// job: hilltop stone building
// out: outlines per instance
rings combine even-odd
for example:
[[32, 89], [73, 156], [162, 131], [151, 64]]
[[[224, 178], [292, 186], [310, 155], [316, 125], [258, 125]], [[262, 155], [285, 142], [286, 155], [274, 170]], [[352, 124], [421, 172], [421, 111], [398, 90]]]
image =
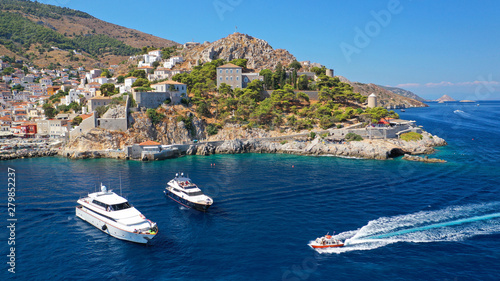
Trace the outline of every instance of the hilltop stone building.
[[243, 73], [243, 68], [234, 64], [228, 63], [217, 68], [217, 87], [220, 87], [221, 84], [224, 83], [231, 86], [232, 89], [239, 88], [244, 88], [252, 81], [257, 79], [262, 81], [264, 76], [261, 76], [257, 73]]

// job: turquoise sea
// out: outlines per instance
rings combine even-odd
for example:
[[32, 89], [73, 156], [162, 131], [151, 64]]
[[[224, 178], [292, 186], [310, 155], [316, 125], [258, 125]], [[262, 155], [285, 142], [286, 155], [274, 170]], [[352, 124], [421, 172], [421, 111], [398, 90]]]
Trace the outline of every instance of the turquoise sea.
[[[74, 161], [63, 158], [20, 159], [0, 162], [0, 173], [4, 187], [0, 193], [1, 217], [0, 221], [1, 279], [26, 280], [500, 280], [500, 102], [487, 101], [475, 103], [431, 103], [429, 108], [408, 109], [400, 114], [403, 119], [415, 120], [428, 131], [447, 140], [448, 146], [439, 148], [436, 154], [429, 156], [448, 160], [446, 164], [429, 164], [396, 159], [384, 161], [267, 154], [192, 156], [156, 162], [123, 161], [103, 159]], [[150, 245], [145, 246], [119, 240], [105, 234], [75, 216], [76, 200], [95, 189], [101, 182], [119, 193], [121, 179], [122, 194], [148, 218], [158, 223], [160, 231]], [[176, 172], [184, 172], [208, 194], [214, 198], [215, 204], [206, 214], [187, 209], [164, 197], [163, 188]], [[8, 272], [9, 246], [7, 177], [9, 167], [15, 170], [16, 185], [15, 274]], [[310, 241], [329, 232], [348, 242], [346, 247], [318, 253], [307, 246]]]

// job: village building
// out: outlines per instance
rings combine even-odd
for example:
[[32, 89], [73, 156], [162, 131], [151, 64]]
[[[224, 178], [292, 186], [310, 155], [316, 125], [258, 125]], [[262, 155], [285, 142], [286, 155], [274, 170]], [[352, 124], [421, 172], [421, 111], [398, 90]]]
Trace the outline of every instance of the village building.
[[97, 107], [103, 106], [107, 106], [110, 102], [111, 104], [112, 98], [110, 97], [106, 97], [99, 96], [91, 98], [88, 102], [88, 106], [89, 112], [91, 112], [95, 111]]
[[261, 76], [257, 73], [243, 73], [243, 68], [231, 63], [226, 64], [216, 68], [217, 76], [217, 87], [224, 83], [228, 85], [233, 89], [238, 88], [245, 88], [250, 82], [254, 80], [258, 80], [263, 81], [263, 76]]
[[156, 108], [162, 104], [168, 99], [170, 99], [172, 104], [176, 104], [180, 103], [182, 97], [187, 96], [187, 85], [182, 83], [170, 80], [150, 85], [155, 91], [149, 92], [133, 91], [133, 97], [136, 102], [138, 107], [152, 108]]

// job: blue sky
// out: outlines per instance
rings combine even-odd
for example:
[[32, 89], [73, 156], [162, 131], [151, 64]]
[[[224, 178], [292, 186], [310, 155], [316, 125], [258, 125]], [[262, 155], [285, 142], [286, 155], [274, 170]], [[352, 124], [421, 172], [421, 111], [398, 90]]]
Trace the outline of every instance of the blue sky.
[[199, 42], [208, 41], [213, 42], [234, 32], [237, 25], [238, 31], [267, 41], [275, 48], [287, 48], [299, 61], [308, 60], [320, 63], [334, 69], [336, 75], [342, 75], [352, 81], [402, 87], [428, 99], [434, 99], [446, 94], [458, 99], [482, 100], [487, 99], [500, 100], [500, 21], [498, 17], [500, 2], [491, 0], [478, 1], [424, 0], [331, 1], [209, 0], [186, 0], [182, 1], [154, 0], [147, 1], [43, 0], [39, 2], [67, 7], [83, 11], [103, 20], [181, 43], [194, 40]]

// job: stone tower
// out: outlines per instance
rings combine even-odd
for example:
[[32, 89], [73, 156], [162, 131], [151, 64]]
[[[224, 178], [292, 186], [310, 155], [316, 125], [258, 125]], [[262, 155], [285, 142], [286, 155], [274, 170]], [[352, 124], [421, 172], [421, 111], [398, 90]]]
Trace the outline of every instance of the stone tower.
[[377, 107], [377, 96], [373, 93], [368, 96], [368, 103], [367, 107], [368, 107], [372, 108]]
[[334, 73], [333, 69], [326, 69], [326, 76], [331, 77], [335, 76], [334, 75]]

